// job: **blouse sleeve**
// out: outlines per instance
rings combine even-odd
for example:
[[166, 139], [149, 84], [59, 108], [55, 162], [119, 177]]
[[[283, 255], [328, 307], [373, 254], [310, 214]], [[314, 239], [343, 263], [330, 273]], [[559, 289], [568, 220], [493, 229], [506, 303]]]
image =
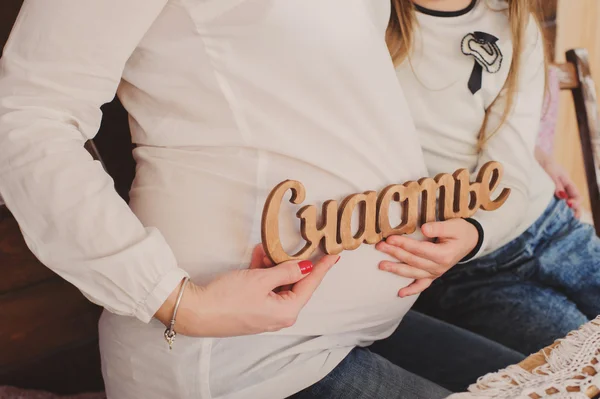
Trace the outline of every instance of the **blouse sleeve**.
[[[499, 161], [504, 166], [504, 176], [492, 196], [492, 200], [505, 188], [511, 189], [511, 194], [502, 207], [492, 212], [480, 210], [472, 217], [483, 226], [484, 240], [478, 253], [471, 260], [491, 249], [497, 248], [504, 238], [511, 234], [523, 219], [530, 201], [529, 188], [532, 183], [529, 178], [536, 162], [534, 152], [542, 114], [545, 80], [544, 43], [536, 23], [532, 20], [527, 31], [525, 47], [521, 57], [521, 68], [519, 72], [517, 91], [514, 95], [513, 109], [505, 123], [485, 144], [480, 156], [476, 172], [488, 161]], [[490, 111], [489, 124], [490, 129], [494, 129], [500, 122], [506, 101], [506, 92], [504, 89], [496, 103]]]
[[547, 91], [544, 99], [543, 112], [541, 120], [539, 132], [536, 145], [540, 149], [545, 153], [549, 155], [553, 155], [554, 145], [554, 141], [559, 109], [560, 83], [559, 71], [558, 68], [552, 66], [548, 68]]
[[145, 228], [115, 191], [112, 180], [84, 149], [83, 144], [97, 133], [101, 119], [100, 106], [114, 97], [125, 64], [138, 43], [165, 6], [168, 0], [25, 0], [0, 62], [0, 191], [6, 203], [18, 222], [29, 248], [45, 265], [73, 284], [92, 301], [117, 314], [134, 316], [147, 323], [186, 273], [178, 267], [174, 254], [159, 231], [154, 228]]

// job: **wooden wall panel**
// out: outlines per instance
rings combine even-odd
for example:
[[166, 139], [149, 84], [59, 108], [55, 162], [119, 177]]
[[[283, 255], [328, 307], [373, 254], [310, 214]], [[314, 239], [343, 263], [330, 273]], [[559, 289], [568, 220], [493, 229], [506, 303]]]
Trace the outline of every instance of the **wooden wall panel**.
[[[555, 55], [557, 62], [565, 62], [564, 53], [571, 48], [584, 47], [589, 51], [592, 74], [596, 84], [596, 91], [600, 92], [600, 0], [559, 0], [557, 14], [557, 35]], [[589, 204], [586, 181], [577, 128], [576, 118], [572, 98], [570, 92], [562, 92], [560, 100], [560, 109], [555, 142], [555, 158], [569, 173], [583, 193], [584, 197], [584, 206], [589, 210]]]
[[0, 3], [0, 54], [1, 56], [1, 51], [8, 37], [14, 21], [23, 1], [21, 0], [1, 0]]
[[[100, 362], [100, 357], [97, 338], [85, 342], [77, 343], [62, 350], [47, 353], [25, 364], [21, 363], [14, 367], [5, 369], [0, 372], [0, 385], [6, 385], [29, 389], [46, 391], [66, 395], [84, 392], [98, 392], [104, 389], [102, 377], [99, 366]], [[26, 399], [20, 396], [11, 399]]]
[[100, 309], [91, 303], [80, 294], [76, 288], [60, 278], [55, 278], [46, 282], [0, 296], [0, 318], [2, 325], [0, 332], [0, 371], [23, 364], [46, 355], [50, 351], [67, 347], [72, 344], [97, 338], [97, 325]]
[[0, 277], [0, 295], [13, 291], [53, 278], [58, 277], [51, 270], [41, 264], [28, 249], [21, 234], [16, 221], [4, 207], [0, 205]]

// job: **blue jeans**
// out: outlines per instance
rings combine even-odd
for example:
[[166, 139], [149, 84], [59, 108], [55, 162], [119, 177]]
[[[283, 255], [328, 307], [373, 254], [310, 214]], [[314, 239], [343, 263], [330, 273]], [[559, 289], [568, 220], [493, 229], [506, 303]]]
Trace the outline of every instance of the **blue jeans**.
[[398, 328], [389, 338], [377, 342], [368, 348], [357, 347], [330, 373], [319, 382], [294, 395], [289, 399], [432, 399], [445, 398], [453, 391], [463, 391], [480, 376], [523, 360], [523, 356], [494, 342], [464, 330], [416, 312], [411, 311], [407, 314]]
[[550, 344], [600, 314], [600, 242], [592, 226], [579, 222], [565, 202], [554, 199], [541, 217], [522, 235], [508, 244], [492, 253], [469, 263], [455, 266], [423, 293], [416, 304], [416, 308], [423, 312], [482, 335], [525, 354], [532, 353]]

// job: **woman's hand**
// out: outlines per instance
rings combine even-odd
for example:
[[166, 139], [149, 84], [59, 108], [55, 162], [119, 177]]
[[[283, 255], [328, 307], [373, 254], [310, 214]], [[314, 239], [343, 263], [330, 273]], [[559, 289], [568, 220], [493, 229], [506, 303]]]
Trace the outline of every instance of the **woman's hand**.
[[[257, 246], [253, 253], [251, 269], [239, 270], [229, 272], [217, 278], [206, 286], [202, 287], [189, 283], [184, 292], [176, 318], [175, 330], [179, 334], [191, 336], [214, 337], [236, 336], [276, 331], [294, 324], [298, 315], [319, 285], [328, 271], [340, 257], [336, 255], [325, 256], [313, 265], [310, 261], [288, 261], [270, 268], [254, 268], [254, 265], [263, 262], [264, 253], [261, 246]], [[172, 316], [174, 306], [180, 287], [177, 287], [155, 316], [167, 326]], [[293, 284], [289, 290], [274, 292], [275, 288]]]
[[535, 156], [538, 162], [552, 179], [556, 187], [555, 196], [560, 199], [567, 201], [568, 206], [572, 208], [577, 218], [581, 217], [582, 210], [581, 205], [582, 197], [577, 187], [566, 171], [559, 165], [548, 155], [540, 149], [536, 147]]
[[377, 249], [397, 259], [400, 262], [384, 261], [380, 262], [379, 269], [391, 272], [403, 277], [415, 279], [415, 281], [398, 292], [399, 297], [405, 297], [418, 294], [428, 288], [435, 279], [442, 275], [472, 251], [477, 244], [479, 237], [477, 229], [470, 223], [462, 219], [454, 219], [446, 221], [427, 223], [420, 228], [427, 238], [437, 238], [435, 242], [417, 240], [404, 236], [391, 236], [376, 245]]

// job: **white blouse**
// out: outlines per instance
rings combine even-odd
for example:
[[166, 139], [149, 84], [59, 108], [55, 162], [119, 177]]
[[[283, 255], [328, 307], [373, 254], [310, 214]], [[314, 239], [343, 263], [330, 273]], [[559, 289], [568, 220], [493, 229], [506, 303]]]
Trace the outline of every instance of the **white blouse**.
[[[91, 300], [109, 310], [101, 318], [100, 333], [104, 377], [109, 398], [283, 398], [314, 383], [331, 371], [353, 347], [390, 335], [416, 298], [398, 299], [397, 290], [411, 282], [376, 268], [384, 256], [368, 244], [344, 254], [301, 314], [295, 326], [276, 333], [225, 339], [179, 337], [171, 353], [161, 335], [165, 327], [151, 317], [185, 274], [201, 285], [225, 271], [247, 267], [252, 249], [260, 240], [260, 218], [266, 194], [280, 181], [292, 178], [304, 183], [308, 193], [304, 206], [425, 176], [426, 169], [409, 110], [396, 77], [384, 38], [390, 12], [390, 0], [26, 0], [0, 62], [0, 192], [19, 223], [29, 247], [43, 263], [79, 288]], [[112, 99], [116, 91], [129, 114], [137, 167], [129, 207], [116, 193], [111, 179], [83, 148], [83, 143], [97, 133], [101, 119], [100, 106]], [[295, 204], [282, 207], [281, 232], [288, 249], [301, 244]]]

